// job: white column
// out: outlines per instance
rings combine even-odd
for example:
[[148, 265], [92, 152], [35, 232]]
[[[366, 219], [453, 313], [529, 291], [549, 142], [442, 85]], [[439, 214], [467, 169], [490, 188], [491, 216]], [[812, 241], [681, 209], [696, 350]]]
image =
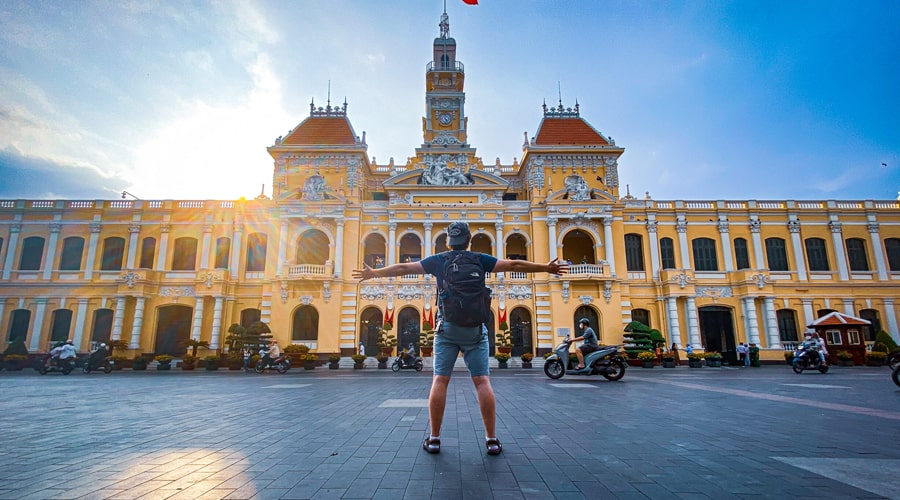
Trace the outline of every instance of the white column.
[[[387, 265], [391, 265], [396, 263], [396, 230], [397, 224], [394, 222], [390, 222], [389, 225], [388, 248]], [[448, 244], [449, 246], [449, 239]]]
[[[741, 303], [743, 319], [744, 327], [744, 339], [746, 343], [749, 343], [749, 338], [750, 326], [749, 317], [746, 298], [742, 298], [740, 301]], [[738, 338], [736, 341], [740, 341]]]
[[754, 216], [750, 220], [751, 237], [755, 262], [755, 269], [760, 270], [765, 268], [765, 262], [762, 251], [762, 243], [760, 233], [761, 222]]
[[668, 315], [668, 320], [671, 339], [670, 345], [673, 343], [683, 346], [681, 338], [678, 312], [677, 305], [677, 297], [666, 297], [666, 307]]
[[720, 216], [718, 220], [718, 228], [720, 235], [720, 240], [722, 247], [722, 252], [724, 259], [725, 272], [730, 272], [734, 271], [734, 267], [732, 255], [733, 249], [731, 244], [728, 221], [724, 216]]
[[774, 297], [764, 297], [764, 303], [765, 321], [767, 337], [767, 348], [780, 348], [781, 346], [774, 303]]
[[164, 271], [167, 259], [167, 250], [170, 226], [169, 224], [163, 224], [160, 229], [161, 233], [159, 242], [159, 246], [156, 258], [157, 260], [155, 270], [160, 271]]
[[342, 274], [343, 258], [344, 249], [343, 251], [344, 226], [344, 221], [340, 219], [337, 223], [337, 229], [335, 251], [335, 255], [334, 276], [339, 278]]
[[84, 276], [85, 280], [91, 280], [95, 264], [95, 259], [99, 238], [99, 233], [101, 229], [101, 226], [99, 222], [92, 222], [90, 225], [90, 234], [87, 254], [85, 263]]
[[120, 340], [122, 331], [124, 316], [125, 305], [127, 296], [120, 296], [116, 298], [116, 307], [114, 315], [113, 326], [111, 337], [112, 340]]
[[649, 238], [649, 242], [651, 261], [651, 270], [653, 279], [658, 280], [659, 278], [660, 263], [659, 252], [659, 241], [657, 231], [657, 222], [652, 217], [654, 216], [648, 216], [647, 227]]
[[288, 223], [287, 219], [283, 219], [281, 222], [278, 240], [279, 245], [278, 248], [278, 258], [276, 270], [276, 276], [281, 276], [286, 262]]
[[58, 240], [60, 229], [60, 225], [57, 221], [50, 224], [50, 235], [48, 245], [48, 249], [45, 262], [44, 261], [43, 275], [43, 279], [47, 280], [51, 279], [54, 266], [55, 256]]
[[242, 228], [236, 220], [235, 222], [230, 250], [231, 252], [231, 258], [229, 271], [233, 279], [238, 276], [240, 267], [240, 259], [242, 244], [241, 240], [242, 238]]
[[4, 316], [5, 308], [6, 297], [0, 297], [0, 325], [2, 325], [2, 320]]
[[83, 345], [84, 333], [84, 328], [86, 320], [86, 310], [87, 312], [88, 299], [84, 298], [78, 298], [78, 306], [76, 312], [76, 319], [73, 337], [73, 343], [77, 349], [82, 349], [86, 346]]
[[136, 301], [129, 349], [139, 349], [141, 346], [141, 336], [143, 317], [145, 302], [145, 298], [141, 296], [137, 296]]
[[678, 216], [676, 224], [676, 230], [678, 235], [681, 265], [682, 269], [687, 270], [692, 269], [690, 256], [686, 232], [686, 222], [682, 216]]
[[815, 313], [813, 309], [813, 299], [803, 298], [801, 300], [803, 307], [804, 317], [803, 330], [805, 331], [808, 325], [815, 320]]
[[196, 296], [195, 299], [195, 306], [193, 319], [192, 324], [192, 339], [196, 341], [200, 341], [203, 312], [203, 306], [204, 298], [201, 296]]
[[210, 258], [211, 236], [213, 226], [207, 222], [204, 226], [201, 250], [200, 269], [208, 269], [215, 268], [208, 263]]
[[42, 338], [44, 317], [45, 315], [48, 298], [36, 298], [35, 301], [36, 304], [35, 317], [31, 331], [31, 339], [29, 349], [32, 352], [40, 351], [40, 349]]
[[697, 311], [694, 297], [687, 296], [686, 303], [688, 323], [689, 342], [695, 347], [701, 347], [701, 344]]
[[900, 329], [898, 329], [898, 323], [893, 298], [883, 298], [885, 313], [889, 328], [889, 333], [895, 342], [900, 343]]
[[7, 244], [7, 249], [6, 258], [3, 269], [2, 276], [2, 280], [9, 280], [10, 274], [18, 247], [19, 234], [21, 230], [21, 223], [15, 223], [9, 226], [9, 240]]
[[758, 345], [760, 344], [758, 327], [757, 308], [755, 301], [753, 297], [746, 297], [742, 299], [744, 301], [747, 315], [747, 321], [749, 325], [748, 338], [748, 343]]
[[[557, 238], [556, 227], [557, 222], [557, 218], [553, 217], [549, 217], [545, 220], [548, 227], [548, 246], [549, 256], [551, 261], [558, 258], [558, 251], [556, 243]], [[612, 272], [614, 273], [614, 269]]]
[[212, 333], [210, 343], [210, 349], [218, 349], [219, 347], [222, 317], [223, 299], [222, 297], [216, 297], [215, 299], [213, 323], [212, 326]]
[[139, 221], [134, 221], [129, 227], [130, 234], [126, 265], [126, 269], [134, 269], [136, 259], [139, 240], [139, 236], [141, 228], [141, 225]]
[[854, 310], [854, 300], [850, 298], [846, 298], [842, 300], [844, 308], [844, 314], [852, 316], [858, 316]]
[[833, 219], [829, 224], [832, 234], [832, 240], [835, 251], [836, 259], [838, 266], [839, 278], [841, 281], [845, 281], [849, 279], [849, 274], [842, 236], [842, 224]]
[[887, 269], [884, 253], [884, 248], [880, 240], [879, 227], [874, 215], [869, 215], [869, 222], [867, 226], [869, 232], [872, 245], [872, 250], [875, 258], [878, 276], [880, 280], [888, 280]]
[[791, 215], [791, 221], [789, 221], [788, 225], [791, 236], [794, 260], [794, 267], [798, 273], [798, 279], [801, 281], [807, 281], [807, 267], [804, 255], [804, 248], [800, 233], [800, 226], [794, 215]]
[[495, 222], [495, 241], [494, 250], [495, 248], [494, 256], [498, 259], [503, 259], [505, 256], [503, 251], [504, 247], [503, 234], [504, 226], [503, 222]]
[[430, 257], [433, 253], [432, 241], [433, 237], [432, 235], [433, 223], [428, 221], [423, 224], [425, 231], [425, 253], [424, 257]]
[[[613, 239], [612, 225], [613, 221], [612, 216], [603, 219], [604, 229], [604, 249], [605, 259], [609, 266], [611, 276], [616, 277], [615, 249], [615, 243]], [[554, 228], [554, 241], [555, 239], [555, 226]]]

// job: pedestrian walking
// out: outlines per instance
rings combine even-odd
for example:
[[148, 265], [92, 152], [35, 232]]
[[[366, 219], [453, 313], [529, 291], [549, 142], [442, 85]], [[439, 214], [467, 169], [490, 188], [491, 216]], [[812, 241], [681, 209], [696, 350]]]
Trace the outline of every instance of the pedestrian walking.
[[671, 350], [673, 354], [676, 366], [680, 366], [680, 360], [679, 351], [678, 347], [676, 343], [672, 343]]

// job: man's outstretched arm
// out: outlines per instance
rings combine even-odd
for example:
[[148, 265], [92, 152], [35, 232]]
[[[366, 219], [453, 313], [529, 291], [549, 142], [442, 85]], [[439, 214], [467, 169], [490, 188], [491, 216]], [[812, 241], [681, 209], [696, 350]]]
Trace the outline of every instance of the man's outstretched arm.
[[525, 272], [530, 273], [541, 272], [545, 272], [556, 275], [567, 274], [569, 269], [568, 262], [560, 262], [556, 259], [544, 264], [521, 260], [499, 259], [494, 267], [493, 272]]
[[411, 262], [409, 263], [398, 263], [382, 268], [374, 269], [365, 264], [363, 269], [352, 270], [352, 275], [354, 279], [366, 280], [379, 277], [393, 277], [411, 274], [427, 274], [420, 262]]

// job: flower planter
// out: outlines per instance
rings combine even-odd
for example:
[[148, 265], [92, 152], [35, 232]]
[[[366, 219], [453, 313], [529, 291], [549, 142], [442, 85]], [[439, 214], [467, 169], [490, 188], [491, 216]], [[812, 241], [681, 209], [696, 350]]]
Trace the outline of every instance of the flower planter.
[[840, 359], [839, 362], [839, 366], [846, 367], [850, 367], [854, 366], [854, 363], [852, 359]]
[[643, 361], [642, 366], [643, 368], [647, 368], [652, 369], [654, 366], [654, 362], [652, 361]]
[[721, 359], [707, 359], [706, 362], [708, 367], [721, 367]]
[[182, 362], [180, 368], [181, 366], [181, 370], [186, 371], [191, 371], [195, 369], [195, 363], [191, 362]]
[[363, 369], [365, 368], [365, 364], [363, 363], [354, 363], [353, 369]]
[[332, 370], [340, 369], [339, 368], [340, 366], [339, 362], [329, 362], [328, 368]]
[[524, 368], [528, 369], [532, 368], [532, 362], [530, 361], [523, 361], [522, 364], [522, 368]]
[[304, 361], [303, 364], [304, 370], [311, 370], [315, 369], [316, 362], [314, 361]]
[[214, 371], [218, 370], [219, 366], [219, 362], [212, 362], [208, 361], [205, 363], [205, 367], [207, 371]]
[[158, 371], [164, 371], [171, 370], [171, 363], [158, 363], [157, 368]]
[[424, 346], [420, 348], [422, 356], [424, 357], [428, 357], [432, 356], [433, 351], [433, 347], [424, 347]]
[[508, 367], [508, 363], [506, 362], [498, 362], [498, 368], [501, 369], [507, 369]]
[[675, 368], [676, 366], [675, 361], [673, 360], [669, 361], [665, 360], [663, 362], [663, 367], [666, 368]]
[[508, 347], [498, 346], [497, 348], [496, 346], [496, 351], [502, 353], [511, 354], [512, 348], [513, 347]]
[[702, 368], [703, 366], [703, 362], [699, 360], [697, 361], [689, 361], [689, 367], [692, 368]]
[[377, 366], [379, 370], [380, 369], [387, 369], [387, 361], [379, 361]]

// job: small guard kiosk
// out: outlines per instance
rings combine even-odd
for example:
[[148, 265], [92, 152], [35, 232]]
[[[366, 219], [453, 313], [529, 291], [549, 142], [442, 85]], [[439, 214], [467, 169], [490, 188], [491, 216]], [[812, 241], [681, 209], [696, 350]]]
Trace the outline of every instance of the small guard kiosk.
[[836, 312], [832, 312], [817, 319], [807, 326], [817, 332], [820, 338], [824, 339], [829, 356], [829, 364], [835, 359], [838, 350], [845, 350], [852, 354], [854, 363], [860, 365], [865, 364], [865, 356], [867, 347], [865, 341], [865, 328], [872, 323], [868, 320]]

